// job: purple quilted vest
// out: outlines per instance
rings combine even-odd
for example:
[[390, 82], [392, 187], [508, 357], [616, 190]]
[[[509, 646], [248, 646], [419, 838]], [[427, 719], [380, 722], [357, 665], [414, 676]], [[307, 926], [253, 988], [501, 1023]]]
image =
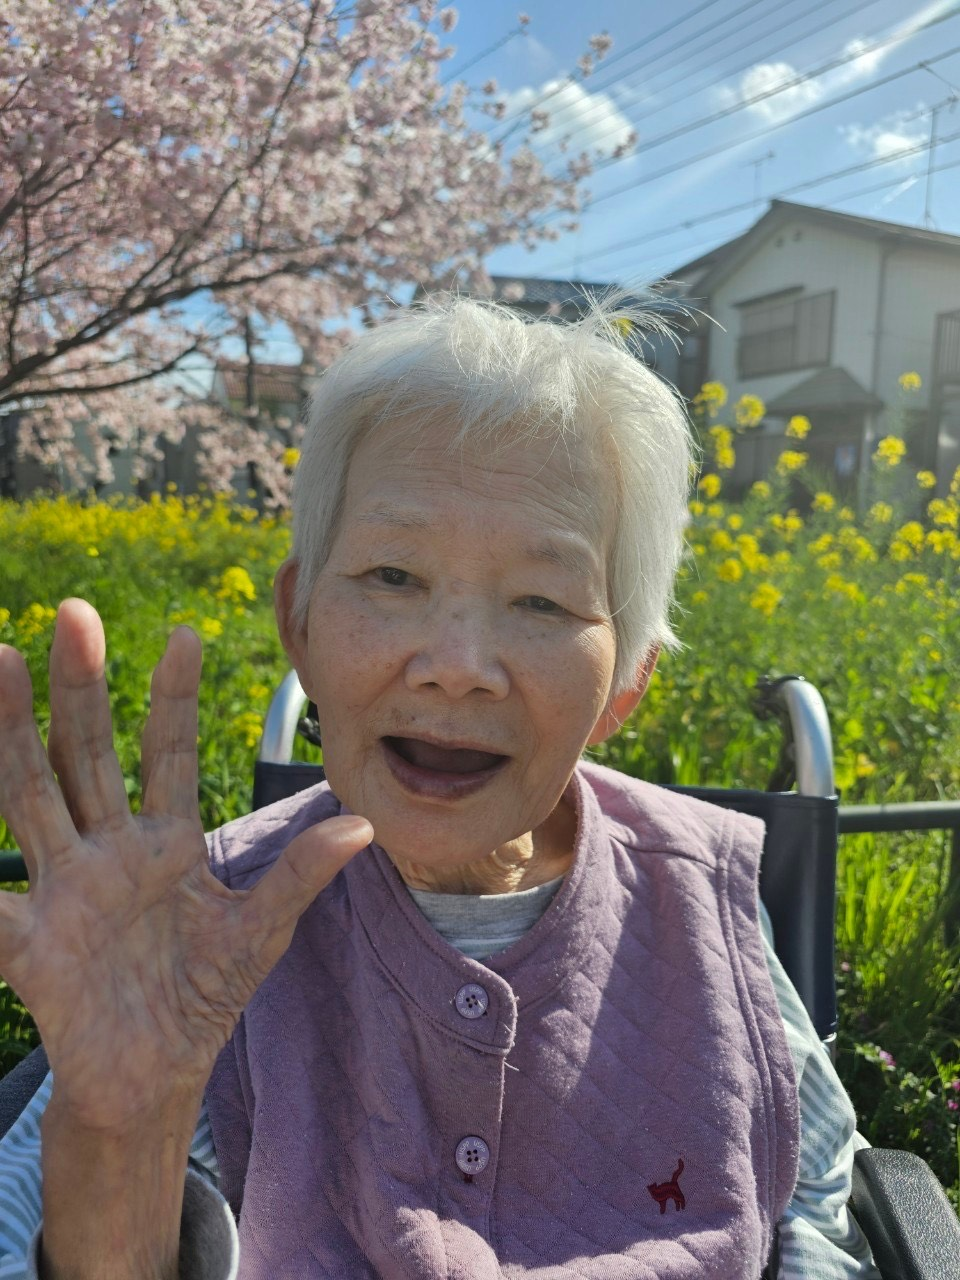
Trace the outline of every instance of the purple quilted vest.
[[[783, 1025], [765, 964], [757, 914], [757, 877], [762, 831], [758, 822], [583, 763], [571, 783], [579, 817], [576, 856], [566, 881], [539, 922], [518, 942], [483, 965], [465, 957], [440, 938], [420, 913], [391, 862], [376, 845], [358, 855], [304, 914], [290, 948], [252, 1000], [212, 1074], [206, 1097], [225, 1194], [239, 1216], [241, 1280], [512, 1280], [515, 1276], [559, 1280], [757, 1280], [795, 1183], [800, 1136], [796, 1086]], [[224, 827], [210, 838], [213, 868], [233, 888], [250, 886], [299, 830], [341, 809], [326, 784]]]

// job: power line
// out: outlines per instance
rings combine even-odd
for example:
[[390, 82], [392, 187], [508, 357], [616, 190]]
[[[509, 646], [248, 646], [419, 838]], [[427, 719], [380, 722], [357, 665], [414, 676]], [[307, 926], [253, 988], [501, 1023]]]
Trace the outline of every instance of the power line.
[[[650, 231], [639, 237], [614, 244], [592, 253], [577, 255], [588, 261], [638, 247], [652, 240], [675, 234], [679, 230], [687, 230], [714, 220], [753, 209], [756, 201], [749, 200], [715, 210]], [[894, 163], [930, 151], [930, 142], [925, 142], [913, 147], [900, 150], [888, 156], [880, 157], [809, 179], [781, 190], [770, 199], [782, 199], [819, 185], [887, 164]], [[904, 179], [899, 177], [866, 190], [842, 198], [851, 199], [857, 194], [869, 194], [873, 191], [895, 185]], [[938, 140], [938, 146], [960, 139], [960, 130]], [[559, 260], [543, 269], [547, 273], [560, 268]], [[932, 168], [931, 172], [938, 172], [942, 168], [954, 167], [952, 163]]]
[[[583, 207], [584, 211], [615, 197], [716, 156], [732, 149], [768, 136], [782, 128], [797, 122], [924, 68], [924, 62], [919, 62], [899, 71], [872, 81], [860, 87], [817, 104], [782, 121], [736, 138], [729, 142], [715, 145], [708, 150], [661, 168], [629, 183], [624, 184], [589, 201]], [[925, 59], [927, 63], [939, 62], [960, 52], [959, 44], [932, 59]]]
[[[631, 150], [631, 155], [641, 154], [763, 102], [788, 90], [806, 84], [903, 38], [902, 32], [895, 32], [830, 60], [813, 70], [800, 72], [770, 88], [721, 109], [706, 117], [688, 122], [646, 141]], [[960, 5], [955, 5], [952, 9], [917, 28], [913, 35], [960, 14]], [[946, 55], [918, 62], [910, 70], [924, 68], [924, 62], [937, 62]], [[866, 87], [875, 87], [890, 81], [878, 80]], [[822, 104], [812, 109], [817, 111], [830, 104]], [[831, 100], [836, 103], [846, 100], [841, 97]], [[790, 120], [805, 118], [802, 113]]]
[[[757, 63], [771, 58], [802, 41], [815, 32], [819, 34], [856, 13], [874, 5], [879, 0], [860, 0], [828, 22], [823, 21], [823, 0], [818, 1], [786, 23], [780, 22], [776, 30], [782, 31], [811, 14], [818, 15], [819, 20], [814, 28], [747, 61], [734, 69], [726, 71], [694, 92], [700, 94], [748, 70]], [[624, 116], [630, 125], [635, 125], [676, 105], [672, 100], [636, 115]], [[596, 103], [580, 116], [581, 123], [575, 126], [567, 141], [589, 125], [588, 117], [597, 110], [604, 108], [604, 104]], [[661, 90], [674, 87], [701, 71], [703, 67], [695, 67], [661, 86]], [[551, 114], [550, 124], [556, 127], [558, 117], [575, 109], [572, 103]], [[610, 81], [592, 86], [592, 91], [599, 94], [625, 77], [616, 77]], [[771, 33], [765, 30], [759, 37], [738, 47], [738, 51], [749, 48]], [[753, 24], [747, 23], [727, 33], [720, 39], [725, 40]], [[704, 47], [715, 48], [717, 41]], [[703, 49], [696, 49], [692, 54], [701, 53]]]
[[488, 47], [480, 52], [461, 66], [454, 72], [440, 81], [441, 87], [445, 87], [462, 76], [464, 72], [470, 69], [506, 45], [511, 40], [518, 35], [526, 35], [527, 31], [526, 24], [520, 24]]
[[[697, 16], [718, 2], [718, 0], [705, 0], [700, 6], [684, 16], [651, 33], [605, 60], [605, 67], [608, 68], [633, 52], [675, 29], [687, 21]], [[584, 77], [570, 72], [564, 80], [532, 101], [505, 117], [502, 123], [510, 124], [552, 97], [567, 85], [572, 84]], [[501, 143], [514, 132], [519, 125], [515, 124], [493, 142], [495, 146]]]
[[[894, 179], [888, 179], [881, 183], [874, 184], [832, 199], [831, 204], [840, 204], [888, 189], [902, 182], [902, 178], [898, 177]], [[717, 247], [716, 236], [696, 242], [686, 247], [689, 250], [698, 250], [702, 248]], [[954, 160], [935, 167], [932, 171], [939, 172], [960, 167], [960, 160]], [[657, 275], [657, 271], [649, 271], [650, 275]], [[918, 180], [921, 175], [910, 175]]]

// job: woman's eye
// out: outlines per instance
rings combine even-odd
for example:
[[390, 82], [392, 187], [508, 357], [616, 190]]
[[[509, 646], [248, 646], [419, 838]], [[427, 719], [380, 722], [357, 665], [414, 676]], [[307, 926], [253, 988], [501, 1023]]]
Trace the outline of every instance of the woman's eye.
[[388, 566], [381, 566], [374, 570], [374, 575], [382, 582], [386, 585], [400, 587], [408, 584], [410, 576], [409, 572]]
[[537, 612], [546, 613], [557, 613], [562, 611], [561, 606], [547, 598], [539, 596], [529, 596], [523, 602], [530, 608]]

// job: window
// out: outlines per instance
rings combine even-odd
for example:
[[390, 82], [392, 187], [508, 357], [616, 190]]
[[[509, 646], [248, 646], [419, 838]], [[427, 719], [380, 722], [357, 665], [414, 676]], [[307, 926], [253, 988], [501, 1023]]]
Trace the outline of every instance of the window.
[[830, 357], [835, 293], [831, 291], [815, 295], [772, 298], [744, 304], [738, 348], [738, 374], [742, 378], [829, 364]]

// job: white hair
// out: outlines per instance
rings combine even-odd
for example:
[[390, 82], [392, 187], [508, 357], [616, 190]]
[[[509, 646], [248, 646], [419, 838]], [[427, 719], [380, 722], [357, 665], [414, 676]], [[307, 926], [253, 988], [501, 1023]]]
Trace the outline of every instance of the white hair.
[[617, 503], [616, 530], [607, 565], [607, 595], [617, 642], [613, 692], [631, 688], [639, 665], [656, 647], [677, 648], [670, 622], [674, 580], [682, 550], [693, 447], [685, 408], [678, 394], [630, 351], [643, 331], [669, 332], [664, 322], [648, 311], [625, 305], [625, 294], [611, 294], [600, 300], [586, 299], [586, 313], [575, 323], [531, 319], [503, 305], [438, 294], [363, 334], [323, 375], [309, 405], [307, 427], [293, 490], [293, 557], [300, 563], [293, 611], [300, 626], [305, 623], [313, 588], [330, 552], [339, 525], [350, 458], [366, 432], [390, 420], [434, 420], [442, 413], [456, 424], [454, 444], [494, 447], [505, 431], [562, 442], [580, 438], [610, 452]]

